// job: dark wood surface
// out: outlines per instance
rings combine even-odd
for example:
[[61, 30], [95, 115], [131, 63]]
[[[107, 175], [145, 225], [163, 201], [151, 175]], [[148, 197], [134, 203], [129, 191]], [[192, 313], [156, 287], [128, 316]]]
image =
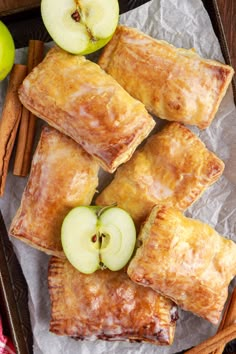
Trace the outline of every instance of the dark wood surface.
[[33, 8], [40, 5], [40, 0], [0, 0], [0, 14], [6, 14], [4, 15], [10, 14], [15, 12], [19, 12], [24, 10]]
[[236, 0], [217, 0], [217, 2], [219, 9], [225, 34], [229, 49], [232, 63], [235, 70], [236, 72]]

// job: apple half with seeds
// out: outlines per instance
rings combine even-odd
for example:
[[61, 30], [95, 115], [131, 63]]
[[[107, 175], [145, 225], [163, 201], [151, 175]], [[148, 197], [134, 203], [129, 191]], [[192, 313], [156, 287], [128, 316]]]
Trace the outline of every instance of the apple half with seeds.
[[89, 275], [99, 269], [107, 268], [113, 271], [119, 270], [125, 266], [131, 257], [136, 243], [136, 231], [134, 223], [130, 215], [122, 209], [117, 207], [81, 206], [73, 209], [68, 213], [63, 222], [61, 232], [62, 247], [67, 258], [73, 266], [81, 272]]
[[59, 47], [71, 53], [85, 55], [93, 52], [105, 46], [111, 38], [117, 26], [119, 17], [119, 7], [118, 0], [42, 0], [41, 5], [41, 13], [44, 24], [52, 38]]

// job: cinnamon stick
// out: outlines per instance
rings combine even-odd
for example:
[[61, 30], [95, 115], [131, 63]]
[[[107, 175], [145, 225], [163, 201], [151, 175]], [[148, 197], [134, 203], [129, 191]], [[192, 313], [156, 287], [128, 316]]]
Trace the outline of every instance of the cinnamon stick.
[[[16, 154], [13, 172], [14, 175], [23, 176], [27, 176], [29, 172], [31, 163], [32, 153], [35, 133], [36, 127], [36, 118], [33, 113], [29, 112], [24, 106], [23, 108], [17, 144]], [[29, 40], [28, 58], [27, 63], [28, 69], [28, 73], [30, 73], [34, 67], [38, 65], [43, 59], [44, 43], [38, 40]]]
[[9, 163], [17, 132], [20, 120], [22, 109], [22, 105], [18, 97], [18, 90], [21, 84], [27, 73], [27, 68], [25, 65], [15, 64], [10, 74], [9, 82], [4, 104], [2, 112], [2, 116], [0, 122], [0, 196], [4, 195], [4, 192], [8, 170]]
[[[235, 287], [224, 313], [224, 314], [219, 327], [218, 330], [219, 333], [221, 330], [234, 323], [236, 323], [236, 287]], [[219, 354], [223, 353], [225, 345], [221, 345], [223, 346], [219, 346], [212, 354]]]
[[236, 338], [236, 323], [235, 323], [222, 330], [212, 337], [206, 340], [194, 348], [184, 353], [187, 354], [208, 354], [212, 352], [218, 348], [218, 347], [225, 346], [227, 343]]

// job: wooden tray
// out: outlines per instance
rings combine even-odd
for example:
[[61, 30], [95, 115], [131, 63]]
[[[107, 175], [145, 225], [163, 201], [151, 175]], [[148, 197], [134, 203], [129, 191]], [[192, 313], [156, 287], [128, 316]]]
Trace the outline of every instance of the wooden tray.
[[[28, 354], [33, 353], [33, 341], [29, 314], [28, 309], [28, 296], [27, 285], [18, 261], [15, 255], [5, 227], [3, 219], [0, 210], [0, 296], [1, 312], [6, 325], [6, 330], [11, 336], [19, 354]], [[20, 7], [9, 7], [10, 3], [18, 3], [14, 0], [7, 0], [8, 7], [3, 8], [0, 4], [0, 19], [7, 24], [14, 38], [15, 42], [17, 48], [27, 46], [29, 39], [40, 39], [46, 42], [51, 40], [42, 22], [40, 15], [39, 0], [24, 0], [18, 1]], [[208, 12], [212, 22], [213, 27], [220, 43], [223, 55], [227, 64], [231, 64], [229, 52], [224, 33], [220, 15], [216, 0], [202, 0]], [[122, 13], [134, 8], [150, 0], [120, 0], [120, 12]], [[232, 353], [236, 353], [236, 339], [226, 346], [224, 353], [227, 354]], [[234, 80], [233, 85], [235, 100], [236, 98], [236, 86]]]
[[0, 15], [6, 15], [10, 14], [17, 13], [27, 10], [37, 7], [39, 7], [40, 3], [40, 0], [1, 0], [0, 5]]

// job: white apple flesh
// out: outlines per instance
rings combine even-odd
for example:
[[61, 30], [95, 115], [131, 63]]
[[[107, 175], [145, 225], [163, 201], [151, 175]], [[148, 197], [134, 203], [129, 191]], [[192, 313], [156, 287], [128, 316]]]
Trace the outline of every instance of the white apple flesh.
[[109, 208], [103, 213], [101, 215], [99, 222], [100, 227], [99, 228], [100, 233], [105, 236], [102, 237], [100, 253], [102, 262], [106, 265], [109, 269], [114, 271], [123, 268], [128, 261], [131, 257], [135, 246], [136, 240], [136, 232], [135, 227], [133, 221], [129, 215], [123, 210], [119, 208], [115, 207], [116, 208]]
[[104, 46], [111, 38], [118, 24], [119, 12], [119, 7], [118, 0], [59, 0], [42, 0], [41, 5], [41, 13], [44, 24], [52, 38], [61, 48], [71, 53], [85, 55], [93, 52]]
[[97, 232], [97, 217], [93, 210], [86, 207], [78, 207], [71, 210], [64, 220], [62, 227], [62, 231], [61, 236], [63, 249], [66, 256], [72, 265], [83, 273], [88, 274], [95, 272], [99, 268], [99, 264], [100, 260], [99, 257], [98, 240], [92, 239]]
[[73, 266], [81, 272], [86, 274], [90, 274], [101, 268], [106, 267], [113, 271], [117, 271], [125, 266], [131, 257], [136, 243], [136, 230], [132, 219], [127, 212], [117, 207], [108, 208], [80, 206], [71, 210], [65, 218], [63, 222], [61, 236], [63, 249], [67, 258]]

